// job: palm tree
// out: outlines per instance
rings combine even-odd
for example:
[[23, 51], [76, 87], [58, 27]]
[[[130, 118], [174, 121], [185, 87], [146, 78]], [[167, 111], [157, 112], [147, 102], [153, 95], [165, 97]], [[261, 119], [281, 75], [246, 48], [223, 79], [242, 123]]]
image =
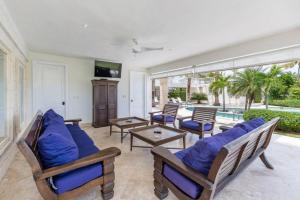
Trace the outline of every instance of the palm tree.
[[[219, 94], [219, 90], [218, 89], [214, 90], [214, 88], [210, 88], [212, 87], [214, 87], [210, 85], [210, 87], [209, 89], [211, 93], [213, 93], [214, 98], [214, 102], [213, 105], [216, 106], [220, 106]], [[208, 77], [212, 78], [213, 80], [213, 82], [218, 78], [219, 74], [219, 72], [210, 72], [209, 74], [208, 72]]]
[[268, 109], [269, 99], [269, 95], [271, 87], [275, 85], [277, 80], [278, 80], [278, 76], [282, 73], [282, 67], [275, 65], [273, 65], [268, 73], [264, 73], [264, 77], [263, 81], [264, 85], [263, 90], [265, 99], [265, 103], [266, 109]]
[[261, 68], [253, 68], [251, 69], [247, 69], [241, 72], [237, 72], [233, 78], [229, 89], [231, 94], [239, 96], [244, 96], [246, 97], [245, 106], [245, 110], [251, 109], [250, 108], [253, 101], [257, 95], [261, 94], [261, 89], [263, 82], [263, 73], [261, 72]]
[[217, 94], [218, 97], [221, 92], [223, 95], [223, 110], [225, 113], [225, 89], [229, 84], [229, 82], [230, 76], [223, 76], [221, 72], [218, 76], [216, 76], [215, 80], [211, 83], [209, 88], [212, 93]]

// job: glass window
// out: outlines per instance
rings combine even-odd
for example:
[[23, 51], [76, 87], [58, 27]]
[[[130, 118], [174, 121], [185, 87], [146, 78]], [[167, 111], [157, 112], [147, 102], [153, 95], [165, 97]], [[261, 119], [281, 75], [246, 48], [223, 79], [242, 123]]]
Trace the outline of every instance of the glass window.
[[6, 83], [5, 66], [5, 55], [0, 49], [0, 142], [6, 135]]
[[25, 86], [24, 81], [24, 68], [21, 64], [19, 67], [19, 108], [20, 120], [20, 124], [21, 128], [24, 121], [25, 116], [24, 109], [24, 84]]

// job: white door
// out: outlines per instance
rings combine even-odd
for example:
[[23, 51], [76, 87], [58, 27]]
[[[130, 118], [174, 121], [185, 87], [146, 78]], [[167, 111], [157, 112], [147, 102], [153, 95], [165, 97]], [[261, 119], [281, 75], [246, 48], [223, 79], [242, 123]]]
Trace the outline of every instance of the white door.
[[143, 72], [139, 72], [131, 71], [130, 74], [130, 115], [132, 116], [141, 117], [145, 117], [146, 104], [145, 101], [146, 97], [145, 86], [145, 73]]
[[33, 103], [34, 113], [38, 110], [42, 110], [44, 112], [51, 108], [56, 112], [64, 117], [66, 116], [66, 111], [65, 107], [66, 101], [65, 95], [66, 97], [66, 86], [65, 74], [66, 66], [62, 64], [59, 64], [43, 62], [37, 61], [39, 62], [33, 62]]

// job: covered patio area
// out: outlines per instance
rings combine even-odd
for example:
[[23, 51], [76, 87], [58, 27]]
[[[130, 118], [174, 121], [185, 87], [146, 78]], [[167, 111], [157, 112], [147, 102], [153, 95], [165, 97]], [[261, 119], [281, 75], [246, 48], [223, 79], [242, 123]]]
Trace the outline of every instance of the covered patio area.
[[[215, 199], [220, 200], [243, 199], [243, 200], [290, 199], [298, 199], [300, 195], [299, 187], [300, 181], [297, 175], [300, 174], [300, 157], [295, 155], [300, 155], [300, 139], [283, 136], [274, 134], [270, 145], [266, 153], [275, 170], [268, 170], [259, 159], [255, 160], [245, 171], [225, 188]], [[129, 137], [125, 137], [123, 145], [120, 142], [119, 134], [116, 133], [109, 137], [109, 128], [103, 128], [97, 129], [90, 127], [83, 128], [92, 138], [98, 147], [105, 148], [112, 145], [121, 149], [122, 155], [116, 162], [115, 167], [116, 177], [115, 194], [114, 199], [123, 200], [121, 199], [142, 200], [153, 200], [158, 199], [154, 196], [153, 189], [153, 157], [148, 149], [143, 149], [137, 148], [130, 152], [129, 144], [130, 142]], [[22, 155], [18, 153], [0, 184], [0, 199], [19, 200], [19, 199], [28, 200], [43, 200], [36, 188], [32, 176], [30, 168]], [[102, 199], [100, 193], [100, 188], [96, 188], [76, 199], [90, 200]], [[188, 147], [195, 143], [198, 139], [197, 135], [188, 134], [187, 139], [187, 145]], [[166, 200], [177, 200], [171, 191]], [[176, 146], [181, 147], [181, 141], [168, 144], [170, 146]], [[218, 127], [218, 123], [215, 132], [219, 132]]]

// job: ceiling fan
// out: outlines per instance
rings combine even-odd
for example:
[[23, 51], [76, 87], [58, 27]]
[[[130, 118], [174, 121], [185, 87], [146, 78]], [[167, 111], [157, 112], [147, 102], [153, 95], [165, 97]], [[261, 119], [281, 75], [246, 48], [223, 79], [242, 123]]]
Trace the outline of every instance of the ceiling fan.
[[135, 55], [136, 54], [152, 51], [161, 51], [165, 48], [163, 47], [152, 47], [140, 46], [137, 40], [138, 39], [133, 38], [132, 40], [135, 46], [133, 46], [132, 51]]

